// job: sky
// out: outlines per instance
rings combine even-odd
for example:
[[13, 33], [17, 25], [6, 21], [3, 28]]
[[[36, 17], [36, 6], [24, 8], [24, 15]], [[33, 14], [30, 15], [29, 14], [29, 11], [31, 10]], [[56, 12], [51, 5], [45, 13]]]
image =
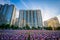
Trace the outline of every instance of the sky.
[[25, 10], [27, 10], [36, 9], [34, 10], [39, 9], [41, 10], [41, 12], [43, 20], [44, 21], [56, 16], [57, 16], [60, 22], [60, 0], [0, 0], [0, 4], [14, 4], [17, 10], [16, 14], [17, 12], [16, 16], [17, 18], [19, 14], [19, 10], [24, 9]]

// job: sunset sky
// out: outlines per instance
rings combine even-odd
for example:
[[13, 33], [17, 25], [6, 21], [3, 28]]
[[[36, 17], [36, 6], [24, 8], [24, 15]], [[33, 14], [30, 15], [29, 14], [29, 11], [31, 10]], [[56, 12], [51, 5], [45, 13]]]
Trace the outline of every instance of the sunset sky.
[[59, 21], [60, 19], [60, 0], [0, 0], [0, 4], [14, 4], [16, 6], [17, 12], [17, 18], [19, 14], [18, 15], [19, 11], [19, 10], [24, 9], [25, 10], [30, 9], [28, 10], [35, 9], [40, 9], [42, 14], [43, 21], [48, 20], [50, 18], [55, 17], [53, 16], [58, 16]]

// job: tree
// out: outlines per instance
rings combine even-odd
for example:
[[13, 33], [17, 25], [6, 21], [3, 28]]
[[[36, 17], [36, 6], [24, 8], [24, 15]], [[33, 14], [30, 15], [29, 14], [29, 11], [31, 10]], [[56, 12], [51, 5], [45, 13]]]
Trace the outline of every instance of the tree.
[[38, 29], [33, 26], [32, 27], [32, 30], [36, 29], [34, 30]]
[[42, 28], [38, 26], [37, 28], [38, 30], [42, 30]]
[[5, 24], [5, 29], [10, 29], [10, 24]]
[[15, 26], [13, 25], [11, 25], [11, 29], [15, 29]]
[[26, 28], [27, 27], [23, 27], [21, 28], [25, 30]]
[[44, 29], [48, 30], [52, 30], [52, 27], [44, 27]]
[[26, 29], [29, 30], [30, 28], [27, 23], [26, 25]]
[[14, 29], [19, 29], [19, 27], [18, 26], [14, 26]]
[[3, 25], [0, 25], [0, 29], [5, 29], [5, 24], [1, 24]]
[[60, 27], [57, 27], [56, 30], [60, 30]]
[[20, 27], [19, 27], [20, 30], [24, 29]]

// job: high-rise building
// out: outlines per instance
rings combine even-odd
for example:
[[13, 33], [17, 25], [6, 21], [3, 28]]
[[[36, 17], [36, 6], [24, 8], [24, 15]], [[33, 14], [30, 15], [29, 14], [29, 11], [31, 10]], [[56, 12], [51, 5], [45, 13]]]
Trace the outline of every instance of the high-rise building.
[[[3, 16], [2, 11], [3, 10], [3, 5], [0, 4], [0, 24], [2, 24], [3, 22], [5, 23], [4, 21], [6, 21], [4, 16]], [[3, 21], [4, 20], [4, 21]]]
[[15, 21], [15, 26], [18, 26], [18, 18], [16, 18]]
[[32, 26], [37, 27], [37, 26], [42, 27], [42, 19], [41, 10], [20, 10], [19, 13], [19, 27], [23, 27], [26, 26], [27, 23], [30, 27], [31, 29]]
[[0, 16], [1, 14], [0, 19], [0, 24], [9, 23], [12, 25], [16, 24], [15, 23], [15, 20], [14, 22], [16, 14], [16, 9], [14, 5], [7, 5], [9, 4], [1, 5], [0, 3]]

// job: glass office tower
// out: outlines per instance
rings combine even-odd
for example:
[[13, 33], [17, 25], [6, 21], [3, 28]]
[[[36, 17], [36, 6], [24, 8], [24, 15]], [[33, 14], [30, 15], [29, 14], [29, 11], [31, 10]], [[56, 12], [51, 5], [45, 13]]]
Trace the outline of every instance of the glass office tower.
[[1, 5], [0, 9], [1, 7], [0, 11], [1, 9], [0, 15], [2, 15], [0, 19], [1, 22], [0, 23], [4, 24], [7, 23], [14, 24], [16, 22], [14, 22], [16, 14], [16, 9], [14, 5], [10, 5], [6, 4], [5, 5]]
[[30, 27], [31, 29], [32, 26], [37, 27], [37, 26], [42, 27], [42, 18], [41, 11], [39, 10], [20, 10], [19, 13], [19, 21], [18, 19], [19, 23], [19, 27], [23, 27], [26, 26], [27, 23]]

